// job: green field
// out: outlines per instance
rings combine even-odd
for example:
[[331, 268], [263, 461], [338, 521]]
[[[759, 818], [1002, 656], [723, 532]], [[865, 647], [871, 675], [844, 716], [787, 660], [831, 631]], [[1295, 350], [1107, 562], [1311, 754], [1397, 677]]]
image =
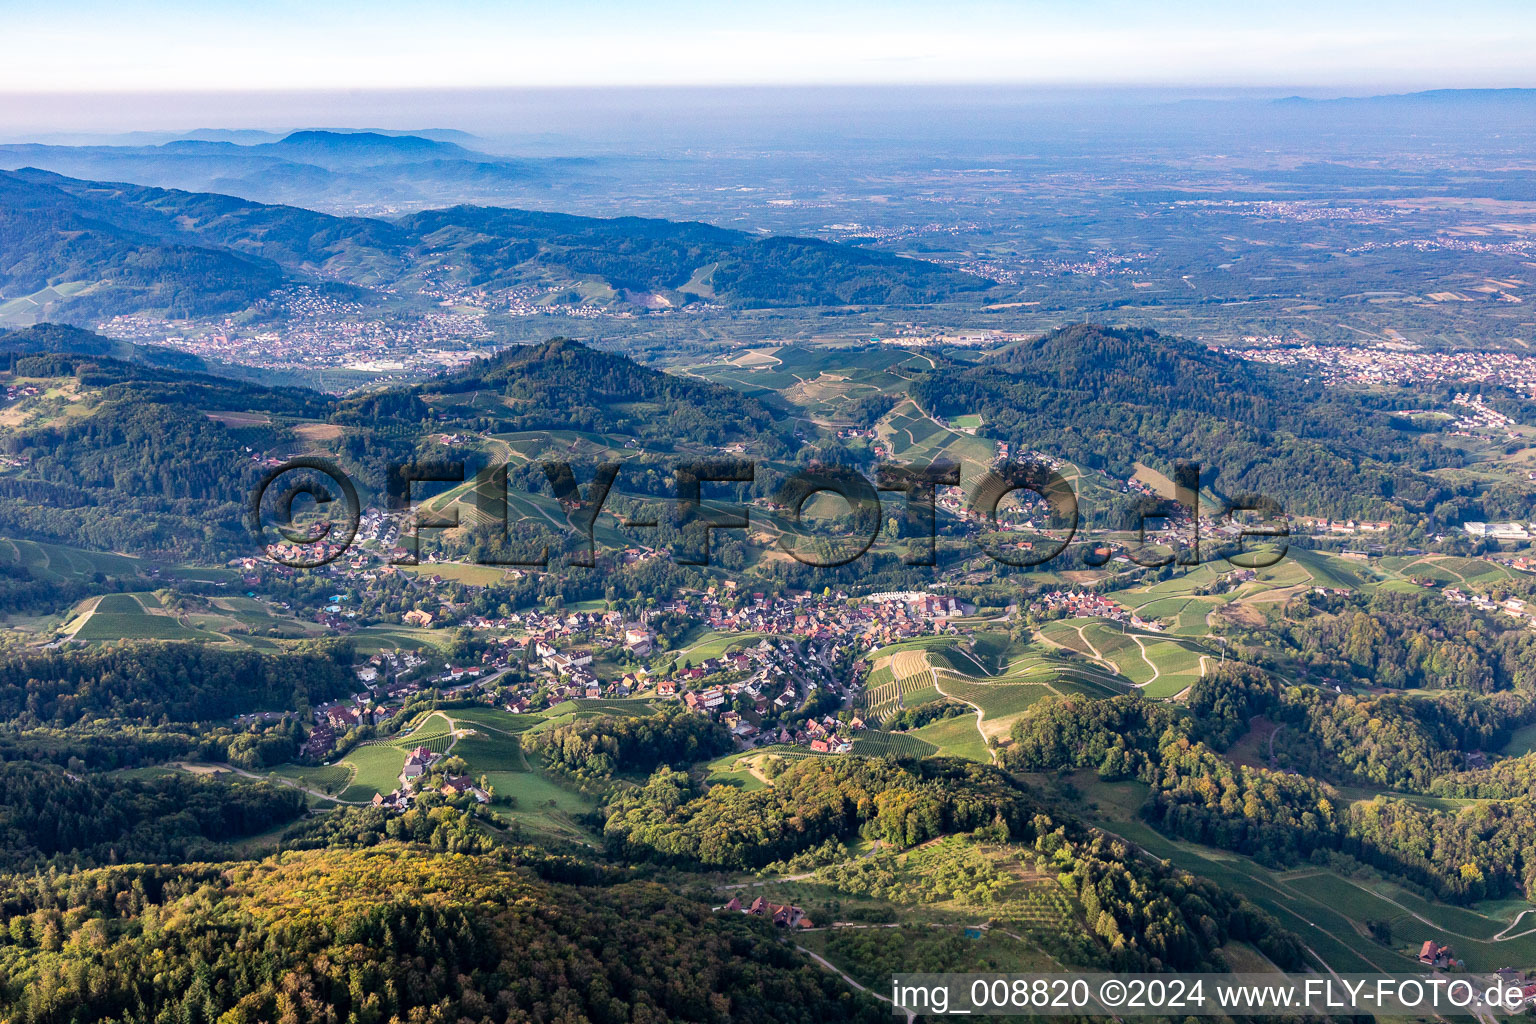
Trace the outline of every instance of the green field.
[[744, 791], [750, 791], [765, 788], [766, 783], [748, 768], [748, 762], [761, 756], [756, 750], [723, 756], [707, 766], [706, 782], [711, 785], [720, 784], [729, 785]]
[[138, 594], [110, 594], [102, 597], [73, 632], [73, 639], [88, 642], [98, 642], [125, 639], [200, 640], [221, 641], [227, 639], [219, 634], [184, 626], [172, 615], [156, 613], [161, 606], [152, 593]]
[[461, 736], [453, 749], [454, 756], [463, 758], [468, 766], [470, 775], [477, 777], [483, 772], [523, 772], [528, 770], [528, 765], [522, 751], [520, 741], [516, 736], [499, 733], [477, 732], [473, 735]]
[[533, 830], [589, 842], [590, 834], [576, 819], [594, 809], [595, 804], [587, 798], [546, 776], [537, 765], [529, 765], [530, 770], [511, 772], [487, 772], [487, 780], [492, 788], [494, 810]]
[[[1201, 655], [1206, 652], [1198, 640], [1167, 634], [1125, 630], [1118, 624], [1096, 619], [1084, 620], [1074, 619], [1049, 622], [1040, 631], [1050, 641], [1082, 656], [1079, 667], [1111, 665], [1121, 680], [1141, 688], [1147, 696], [1157, 699], [1174, 697], [1193, 683], [1201, 676]], [[1156, 601], [1184, 600], [1188, 599], [1160, 598]], [[1099, 680], [1112, 685], [1112, 680]]]
[[1502, 754], [1513, 757], [1520, 756], [1536, 751], [1536, 723], [1519, 728], [1513, 731], [1508, 742], [1502, 750]]
[[399, 787], [399, 776], [404, 766], [406, 750], [384, 742], [355, 747], [341, 763], [351, 767], [354, 771], [351, 784], [341, 794], [342, 799], [351, 801], [370, 800], [375, 794], [391, 792]]
[[541, 721], [540, 716], [529, 714], [514, 714], [497, 708], [485, 707], [452, 709], [448, 714], [454, 721], [500, 733], [515, 734], [528, 730]]
[[999, 681], [993, 682], [975, 682], [962, 677], [945, 674], [940, 676], [939, 687], [943, 694], [980, 708], [986, 720], [1009, 718], [1022, 713], [1035, 703], [1053, 693], [1052, 689], [1042, 684]]
[[732, 649], [753, 645], [771, 634], [747, 631], [705, 630], [679, 644], [675, 653], [679, 663], [685, 660], [696, 666], [706, 659], [719, 657]]
[[141, 558], [108, 552], [100, 552], [29, 540], [0, 538], [0, 563], [23, 565], [39, 577], [46, 579], [78, 579], [99, 573], [110, 577], [129, 578], [143, 574], [152, 566]]
[[934, 745], [940, 754], [964, 758], [988, 764], [991, 755], [978, 730], [974, 716], [968, 714], [936, 721], [913, 731], [912, 735]]
[[448, 720], [439, 711], [429, 715], [412, 730], [388, 739], [364, 744], [354, 748], [340, 763], [354, 769], [351, 785], [341, 794], [345, 800], [368, 800], [376, 793], [388, 793], [397, 788], [408, 751], [422, 745], [436, 753], [443, 753], [453, 741]]
[[351, 783], [353, 772], [350, 767], [344, 763], [333, 765], [285, 765], [271, 770], [269, 774], [298, 784], [307, 788], [316, 789], [335, 795], [343, 793]]
[[428, 577], [437, 576], [443, 579], [475, 586], [491, 586], [508, 581], [508, 574], [505, 569], [493, 566], [445, 562], [400, 567], [405, 571], [419, 576]]

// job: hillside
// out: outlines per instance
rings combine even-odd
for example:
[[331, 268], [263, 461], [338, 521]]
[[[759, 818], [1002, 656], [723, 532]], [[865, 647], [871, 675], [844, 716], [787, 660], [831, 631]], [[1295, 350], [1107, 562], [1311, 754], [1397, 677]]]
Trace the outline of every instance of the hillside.
[[249, 147], [258, 155], [275, 155], [288, 159], [325, 166], [359, 163], [371, 166], [401, 162], [429, 160], [468, 160], [489, 161], [493, 158], [472, 151], [458, 144], [406, 134], [387, 134], [367, 131], [347, 132], [306, 130], [293, 132], [280, 140]]
[[[264, 386], [180, 368], [68, 351], [47, 351], [6, 360], [4, 368], [25, 388], [7, 402], [0, 444], [9, 469], [0, 478], [0, 523], [6, 531], [102, 549], [145, 551], [234, 551], [250, 543], [241, 520], [243, 505], [261, 471], [255, 453], [281, 451], [293, 443], [291, 432], [277, 418], [323, 418], [333, 412], [334, 399], [301, 389]], [[87, 332], [52, 325], [17, 333], [37, 346], [109, 351], [114, 343]], [[0, 355], [6, 352], [6, 335], [0, 335]]]
[[[317, 851], [233, 864], [116, 868], [61, 876], [57, 888], [13, 877], [2, 885], [12, 916], [38, 915], [37, 940], [0, 946], [3, 1011], [8, 1018], [51, 1019], [46, 1008], [67, 1006], [90, 1019], [194, 1020], [363, 1019], [778, 1021], [882, 1021], [890, 1016], [773, 938], [770, 924], [714, 914], [651, 883], [608, 887], [547, 884], [492, 856], [470, 857], [480, 835], [468, 826], [449, 827], [453, 816], [426, 823], [433, 850], [394, 842], [369, 851]], [[56, 944], [61, 910], [87, 941]]]
[[561, 299], [562, 289], [615, 304], [676, 305], [701, 297], [743, 307], [931, 302], [984, 290], [991, 283], [929, 263], [811, 239], [765, 238], [702, 224], [633, 218], [605, 219], [467, 206], [416, 214], [392, 221], [329, 215], [292, 207], [267, 205], [222, 195], [76, 180], [31, 169], [0, 175], [0, 302], [26, 302], [69, 318], [150, 310], [177, 317], [242, 310], [284, 283], [301, 281], [339, 286], [385, 287], [408, 295], [444, 282], [496, 292], [526, 287]]
[[269, 262], [158, 229], [152, 219], [110, 200], [99, 198], [88, 189], [72, 192], [49, 182], [0, 173], [0, 311], [15, 302], [45, 308], [68, 308], [74, 317], [147, 309], [163, 310], [170, 316], [206, 315], [243, 308], [280, 285], [285, 278], [281, 270]]
[[[792, 448], [787, 426], [770, 408], [723, 385], [655, 370], [564, 338], [512, 349], [420, 385], [339, 398], [300, 388], [268, 386], [205, 373], [191, 367], [126, 361], [104, 353], [135, 348], [79, 329], [49, 324], [0, 336], [0, 355], [7, 353], [7, 339], [19, 341], [17, 358], [0, 367], [42, 393], [13, 399], [0, 426], [0, 452], [14, 461], [0, 477], [0, 530], [90, 548], [229, 557], [250, 547], [241, 518], [264, 456], [288, 457], [323, 436], [337, 442], [337, 453], [365, 483], [378, 484], [388, 460], [407, 458], [434, 434], [458, 431], [487, 435], [537, 431], [637, 438], [652, 452], [670, 451], [680, 444], [708, 453], [739, 445], [759, 453], [781, 454]], [[563, 441], [550, 457], [571, 456]]]
[[1366, 518], [1427, 514], [1447, 502], [1475, 502], [1480, 491], [1433, 473], [1460, 461], [1456, 453], [1395, 413], [1410, 406], [1415, 396], [1329, 388], [1274, 367], [1229, 357], [1195, 342], [1151, 331], [1079, 324], [1011, 346], [977, 367], [945, 367], [923, 375], [909, 389], [922, 408], [946, 415], [981, 414], [989, 436], [1127, 479], [1141, 462], [1156, 462], [1167, 470], [1179, 459], [1201, 462], [1206, 485], [1228, 496], [1256, 492], [1281, 500], [1292, 512]]
[[163, 347], [133, 344], [125, 341], [109, 338], [69, 325], [44, 322], [26, 328], [10, 331], [0, 331], [0, 353], [13, 354], [20, 356], [50, 353], [105, 357], [119, 362], [138, 363], [186, 372], [206, 372], [210, 370], [209, 364], [198, 356]]
[[[680, 440], [721, 447], [779, 435], [784, 429], [767, 406], [728, 387], [646, 368], [620, 355], [600, 351], [563, 337], [542, 344], [512, 348], [492, 359], [481, 360], [460, 371], [413, 389], [417, 394], [446, 396], [450, 404], [438, 406], [458, 422], [475, 421], [499, 430], [579, 430], [630, 435], [667, 444]], [[500, 409], [475, 400], [474, 395], [487, 391], [500, 395]]]
[[619, 292], [682, 297], [703, 292], [687, 290], [695, 275], [708, 279], [709, 297], [734, 305], [755, 306], [927, 303], [985, 289], [990, 283], [917, 260], [805, 238], [764, 238], [704, 224], [628, 217], [608, 219], [464, 206], [412, 215], [397, 223], [418, 241], [420, 255], [428, 259], [453, 255], [467, 260], [476, 285], [514, 285], [528, 280], [522, 265], [528, 259], [576, 278], [598, 278]]

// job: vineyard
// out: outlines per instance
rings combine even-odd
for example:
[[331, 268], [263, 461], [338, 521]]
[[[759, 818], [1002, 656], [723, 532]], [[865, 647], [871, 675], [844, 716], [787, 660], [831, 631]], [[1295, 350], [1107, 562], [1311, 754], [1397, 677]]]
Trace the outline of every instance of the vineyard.
[[941, 652], [918, 649], [903, 649], [876, 662], [867, 682], [863, 704], [867, 718], [877, 721], [900, 708], [915, 706], [939, 699], [942, 695], [935, 689], [932, 661]]
[[868, 756], [880, 756], [921, 758], [937, 753], [938, 749], [935, 745], [908, 733], [894, 733], [875, 731], [867, 731], [857, 735], [853, 741], [851, 750], [853, 754]]
[[980, 708], [985, 723], [1018, 715], [1043, 698], [1057, 693], [1045, 684], [1002, 681], [992, 682], [977, 682], [958, 676], [943, 674], [940, 678], [940, 689], [945, 695]]
[[[1057, 665], [1070, 667], [1057, 669], [1063, 677], [1055, 685], [1065, 692], [1081, 692], [1101, 697], [1103, 684], [1116, 689], [1126, 682], [1141, 689], [1149, 698], [1162, 699], [1175, 697], [1203, 675], [1204, 660], [1212, 657], [1203, 643], [1194, 638], [1149, 632], [1127, 631], [1112, 622], [1096, 620], [1061, 620], [1049, 623], [1041, 630], [1041, 635], [1054, 645], [1065, 650], [1057, 653]], [[1087, 688], [1065, 686], [1067, 679], [1091, 685]], [[1072, 658], [1066, 651], [1082, 656], [1080, 660]]]

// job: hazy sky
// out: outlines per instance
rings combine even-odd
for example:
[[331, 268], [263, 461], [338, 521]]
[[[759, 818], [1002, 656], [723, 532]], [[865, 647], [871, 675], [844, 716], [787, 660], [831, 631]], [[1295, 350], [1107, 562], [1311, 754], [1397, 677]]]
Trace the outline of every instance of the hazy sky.
[[690, 84], [1018, 82], [1336, 87], [1346, 91], [1471, 86], [1536, 86], [1536, 4], [1528, 0], [1469, 0], [1422, 3], [1411, 0], [1287, 0], [1266, 4], [1248, 0], [1066, 0], [1062, 2], [749, 0], [474, 2], [180, 0], [168, 2], [1, 0], [0, 92], [55, 92]]

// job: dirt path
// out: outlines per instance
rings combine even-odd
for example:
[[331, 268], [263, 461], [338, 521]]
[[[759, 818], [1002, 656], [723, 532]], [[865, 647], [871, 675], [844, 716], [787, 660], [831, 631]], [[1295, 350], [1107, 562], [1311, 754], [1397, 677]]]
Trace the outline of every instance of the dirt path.
[[1132, 641], [1137, 645], [1142, 659], [1152, 671], [1152, 677], [1140, 686], [1148, 686], [1157, 681], [1161, 674], [1159, 667], [1154, 663], [1147, 654], [1144, 644], [1140, 636], [1135, 635], [1131, 635]]
[[[839, 968], [832, 964], [821, 956], [796, 943], [795, 948], [810, 957], [820, 966], [838, 975], [853, 988], [894, 1006], [889, 998], [865, 987]], [[894, 1007], [905, 1014], [909, 1024], [916, 1020], [917, 1014], [911, 1010]]]
[[[1102, 664], [1113, 666], [1104, 658], [1102, 654], [1094, 644], [1086, 638], [1083, 625], [1077, 625], [1073, 627], [1089, 651], [1091, 657]], [[1115, 673], [1118, 674], [1118, 669], [1114, 669]]]
[[1521, 911], [1509, 925], [1490, 939], [1484, 939], [1456, 932], [1418, 913], [1382, 892], [1362, 885], [1345, 877], [1347, 883], [1388, 903], [1403, 911], [1420, 922], [1445, 934], [1475, 942], [1488, 941], [1506, 941], [1520, 938], [1535, 932], [1536, 927], [1514, 935], [1506, 935], [1510, 930], [1516, 926], [1524, 915], [1533, 912], [1529, 910]]
[[983, 727], [984, 712], [980, 706], [962, 697], [954, 696], [943, 690], [939, 682], [938, 673], [930, 666], [930, 671], [934, 688], [948, 699], [952, 699], [971, 707], [976, 711], [975, 724], [984, 746], [988, 749], [990, 760], [995, 762], [996, 753], [987, 742], [988, 738]]
[[1503, 941], [1507, 938], [1519, 938], [1529, 934], [1536, 929], [1531, 929], [1513, 936], [1508, 936], [1508, 932], [1517, 926], [1524, 916], [1533, 912], [1532, 910], [1523, 910], [1518, 913], [1513, 921], [1504, 929], [1492, 937], [1491, 941]]
[[[355, 806], [369, 806], [372, 801], [352, 801], [342, 800], [337, 796], [315, 789], [301, 785], [294, 781], [281, 776], [261, 775], [223, 763], [216, 763], [215, 767], [249, 779], [282, 785], [299, 790], [320, 799], [340, 804]], [[181, 770], [188, 770], [184, 766]]]

